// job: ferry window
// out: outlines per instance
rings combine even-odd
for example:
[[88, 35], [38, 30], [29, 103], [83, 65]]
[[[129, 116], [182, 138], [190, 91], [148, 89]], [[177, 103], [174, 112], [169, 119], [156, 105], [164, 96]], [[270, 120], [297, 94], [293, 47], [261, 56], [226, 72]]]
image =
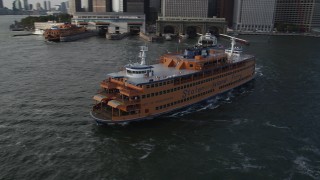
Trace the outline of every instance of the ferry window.
[[151, 88], [155, 87], [154, 86], [154, 84], [151, 84]]
[[144, 95], [142, 95], [142, 99], [143, 99], [147, 96]]
[[162, 95], [162, 91], [161, 92], [160, 90], [159, 95]]
[[157, 84], [156, 82], [155, 87], [158, 87], [158, 83]]
[[147, 85], [146, 88], [150, 88], [150, 85]]
[[166, 91], [163, 91], [163, 94], [166, 94]]
[[163, 85], [166, 85], [166, 82], [163, 82]]
[[177, 91], [177, 88], [174, 88], [174, 91]]
[[149, 98], [150, 97], [150, 93], [149, 95], [148, 93], [146, 97]]
[[156, 91], [155, 96], [158, 96], [158, 92], [157, 93]]
[[154, 95], [154, 93], [151, 93], [151, 97], [155, 96]]
[[159, 86], [162, 86], [162, 83], [160, 81]]
[[193, 67], [193, 64], [191, 64], [188, 66]]
[[170, 90], [168, 90], [165, 92], [170, 93]]
[[188, 86], [184, 85], [183, 87], [186, 88]]

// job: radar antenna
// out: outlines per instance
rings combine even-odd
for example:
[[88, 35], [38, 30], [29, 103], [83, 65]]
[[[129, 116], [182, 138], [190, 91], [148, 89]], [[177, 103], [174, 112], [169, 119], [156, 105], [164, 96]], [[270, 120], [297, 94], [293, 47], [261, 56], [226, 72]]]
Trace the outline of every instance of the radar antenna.
[[228, 38], [231, 42], [231, 49], [229, 50], [225, 50], [228, 55], [229, 58], [233, 57], [235, 50], [236, 41], [243, 44], [248, 45], [249, 45], [249, 41], [242, 39], [231, 36], [225, 34], [221, 34], [219, 35], [225, 38]]
[[139, 64], [144, 65], [146, 64], [145, 58], [146, 60], [146, 53], [144, 52], [148, 51], [148, 47], [146, 46], [140, 46], [140, 49], [139, 58], [141, 58], [141, 63]]

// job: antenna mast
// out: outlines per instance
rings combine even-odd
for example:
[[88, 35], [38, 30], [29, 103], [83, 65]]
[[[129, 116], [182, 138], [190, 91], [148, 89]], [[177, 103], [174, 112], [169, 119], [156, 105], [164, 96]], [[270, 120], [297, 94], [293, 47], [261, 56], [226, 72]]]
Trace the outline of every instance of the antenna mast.
[[141, 58], [141, 63], [139, 64], [144, 65], [146, 64], [145, 58], [146, 60], [146, 53], [144, 52], [148, 51], [148, 47], [146, 46], [140, 46], [140, 49], [139, 58]]

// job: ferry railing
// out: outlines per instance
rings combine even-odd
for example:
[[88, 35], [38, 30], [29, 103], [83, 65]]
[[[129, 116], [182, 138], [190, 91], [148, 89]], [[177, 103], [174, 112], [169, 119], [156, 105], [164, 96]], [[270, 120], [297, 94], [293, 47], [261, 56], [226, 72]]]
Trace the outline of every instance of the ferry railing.
[[141, 100], [139, 99], [134, 99], [124, 98], [124, 97], [120, 95], [116, 95], [115, 97], [116, 97], [115, 101], [116, 100], [123, 103], [123, 104], [128, 105], [137, 104], [141, 102]]
[[109, 89], [114, 89], [118, 86], [116, 84], [105, 80], [106, 81], [102, 81], [100, 84], [101, 87]]
[[120, 91], [120, 93], [128, 96], [139, 96], [140, 94], [140, 92], [139, 91], [128, 88], [124, 87], [126, 88], [121, 88]]

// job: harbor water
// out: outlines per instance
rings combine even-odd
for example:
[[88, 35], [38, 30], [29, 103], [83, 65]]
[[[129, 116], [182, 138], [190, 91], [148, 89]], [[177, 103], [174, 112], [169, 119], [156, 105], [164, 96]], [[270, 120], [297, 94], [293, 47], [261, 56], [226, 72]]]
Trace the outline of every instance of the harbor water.
[[[0, 16], [0, 170], [0, 179], [131, 179], [289, 179], [320, 179], [320, 50], [319, 38], [296, 36], [240, 36], [252, 43], [243, 50], [257, 57], [256, 78], [250, 83], [204, 102], [180, 111], [148, 121], [138, 122], [122, 126], [97, 126], [89, 114], [93, 102], [92, 98], [99, 89], [99, 83], [110, 73], [118, 70], [127, 63], [138, 61], [139, 46], [146, 44], [149, 48], [147, 60], [150, 64], [157, 63], [160, 55], [168, 51], [175, 51], [194, 44], [196, 39], [185, 41], [179, 44], [175, 41], [159, 43], [150, 43], [136, 37], [129, 37], [119, 41], [113, 41], [97, 37], [64, 43], [55, 43], [45, 42], [42, 36], [11, 36], [17, 32], [9, 32], [9, 26], [15, 20], [19, 20], [20, 16]], [[227, 41], [219, 39], [224, 45], [228, 45]]]

